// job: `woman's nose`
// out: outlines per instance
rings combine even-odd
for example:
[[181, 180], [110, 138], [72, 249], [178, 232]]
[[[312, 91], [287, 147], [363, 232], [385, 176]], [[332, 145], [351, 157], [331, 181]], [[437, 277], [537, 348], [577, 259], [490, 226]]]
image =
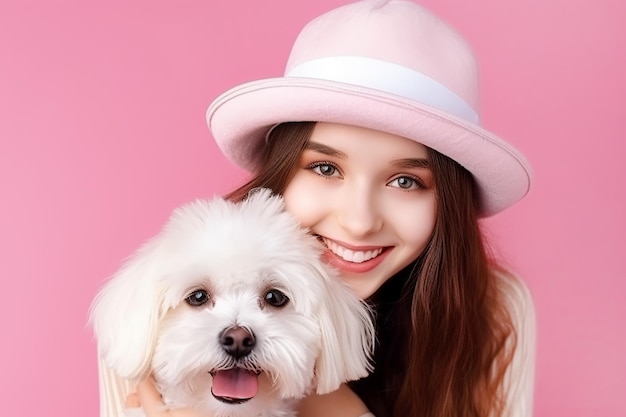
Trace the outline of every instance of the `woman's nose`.
[[379, 231], [383, 225], [383, 219], [379, 212], [374, 196], [370, 192], [360, 191], [359, 192], [345, 193], [339, 202], [339, 207], [337, 207], [337, 220], [340, 226], [352, 237], [363, 237]]

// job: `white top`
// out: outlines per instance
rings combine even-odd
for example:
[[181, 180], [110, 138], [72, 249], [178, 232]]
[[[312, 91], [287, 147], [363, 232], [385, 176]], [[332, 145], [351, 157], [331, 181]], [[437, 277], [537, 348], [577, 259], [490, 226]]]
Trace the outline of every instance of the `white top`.
[[512, 362], [505, 376], [504, 385], [506, 392], [506, 408], [502, 417], [531, 417], [533, 413], [533, 401], [536, 340], [536, 320], [534, 306], [530, 292], [521, 279], [513, 279], [503, 276], [502, 283], [502, 291], [508, 302], [510, 312], [517, 335], [517, 343]]

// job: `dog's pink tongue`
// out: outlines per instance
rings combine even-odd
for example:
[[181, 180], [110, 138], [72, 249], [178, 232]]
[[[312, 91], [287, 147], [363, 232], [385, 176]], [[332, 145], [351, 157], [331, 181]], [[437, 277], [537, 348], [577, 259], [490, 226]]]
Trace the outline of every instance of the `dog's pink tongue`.
[[216, 372], [213, 378], [212, 387], [212, 394], [219, 397], [226, 397], [236, 399], [245, 399], [254, 397], [257, 393], [258, 387], [258, 375], [252, 372], [245, 370], [237, 368], [233, 369]]

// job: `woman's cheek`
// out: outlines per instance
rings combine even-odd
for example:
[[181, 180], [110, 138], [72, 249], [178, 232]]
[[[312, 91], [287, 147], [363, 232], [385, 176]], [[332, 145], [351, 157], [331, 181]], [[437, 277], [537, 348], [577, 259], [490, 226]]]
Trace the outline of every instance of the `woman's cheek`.
[[323, 196], [316, 192], [316, 188], [309, 183], [300, 179], [296, 176], [287, 187], [283, 195], [283, 197], [287, 211], [297, 218], [303, 227], [311, 227], [319, 221], [321, 214]]
[[435, 227], [437, 215], [437, 205], [434, 193], [430, 192], [419, 196], [419, 199], [409, 202], [405, 202], [391, 201], [384, 205], [384, 212], [392, 214], [385, 216], [385, 223], [387, 228], [394, 230], [397, 237], [405, 244], [413, 247], [420, 248], [420, 253], [426, 245], [430, 239]]

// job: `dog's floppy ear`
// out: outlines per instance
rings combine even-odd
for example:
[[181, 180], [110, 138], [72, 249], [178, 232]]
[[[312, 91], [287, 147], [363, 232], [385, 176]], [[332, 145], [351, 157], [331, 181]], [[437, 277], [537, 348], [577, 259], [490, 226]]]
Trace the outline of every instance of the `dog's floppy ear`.
[[112, 417], [121, 415], [125, 400], [134, 384], [148, 375], [157, 335], [157, 327], [162, 314], [163, 290], [157, 281], [160, 238], [158, 237], [147, 243], [130, 259], [123, 266], [105, 285], [96, 296], [90, 311], [90, 320], [96, 337], [98, 349], [100, 396], [100, 417]]
[[370, 309], [337, 277], [331, 276], [325, 266], [320, 263], [316, 267], [322, 277], [325, 293], [322, 298], [318, 316], [319, 326], [322, 338], [321, 353], [316, 363], [316, 393], [323, 394], [337, 390], [341, 383], [366, 377], [372, 369], [371, 359], [373, 351], [375, 338], [375, 332]]
[[162, 312], [163, 292], [156, 278], [159, 274], [158, 264], [160, 240], [158, 236], [145, 244], [132, 258], [131, 257], [105, 285], [97, 295], [92, 305], [90, 319], [96, 336], [99, 353], [107, 365], [124, 378], [137, 379], [147, 375], [157, 335], [157, 327]]

